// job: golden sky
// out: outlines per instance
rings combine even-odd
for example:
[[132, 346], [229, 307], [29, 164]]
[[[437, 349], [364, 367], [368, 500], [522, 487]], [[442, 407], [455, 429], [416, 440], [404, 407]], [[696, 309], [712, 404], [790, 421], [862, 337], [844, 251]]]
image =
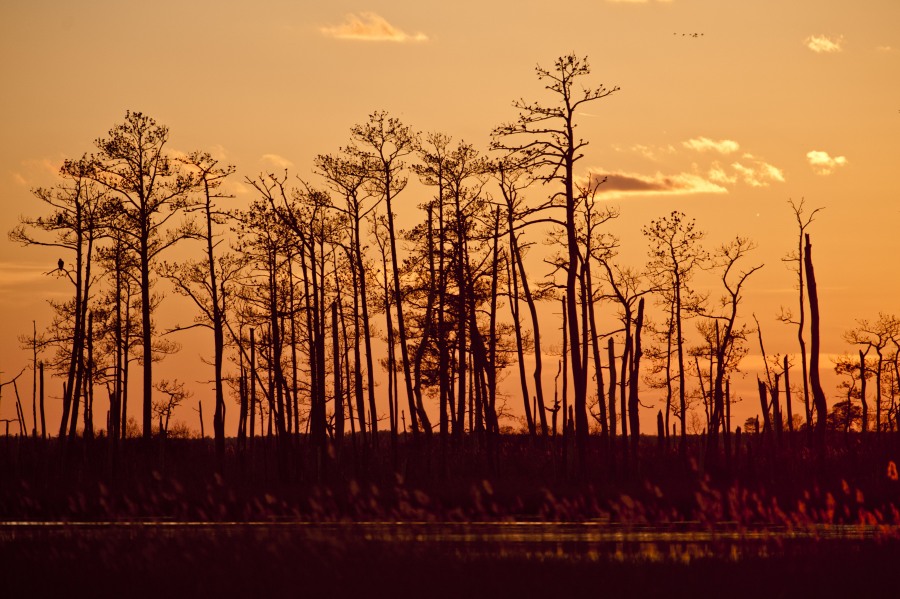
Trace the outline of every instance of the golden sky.
[[[899, 311], [897, 266], [900, 213], [900, 3], [895, 0], [643, 0], [436, 2], [161, 1], [157, 2], [10, 0], [0, 10], [0, 230], [10, 231], [20, 214], [39, 215], [42, 210], [29, 188], [55, 183], [54, 172], [64, 158], [81, 156], [130, 110], [144, 112], [171, 128], [171, 150], [204, 149], [239, 168], [232, 186], [237, 207], [253, 197], [240, 179], [284, 166], [309, 178], [313, 157], [346, 144], [350, 127], [383, 108], [420, 131], [438, 130], [486, 149], [492, 127], [515, 116], [511, 100], [543, 98], [533, 68], [569, 51], [588, 56], [593, 69], [590, 83], [620, 86], [621, 91], [585, 109], [579, 130], [590, 143], [581, 168], [611, 174], [607, 194], [623, 213], [613, 227], [622, 240], [623, 262], [641, 266], [647, 250], [639, 227], [677, 208], [696, 218], [711, 246], [743, 233], [759, 243], [751, 262], [767, 264], [748, 284], [743, 316], [755, 312], [764, 328], [769, 352], [793, 352], [792, 332], [774, 320], [780, 306], [796, 302], [792, 275], [780, 259], [796, 245], [795, 224], [786, 200], [804, 197], [810, 207], [825, 206], [811, 229], [823, 320], [823, 352], [834, 355], [850, 349], [840, 337], [856, 320]], [[0, 241], [0, 375], [4, 381], [28, 363], [29, 353], [18, 348], [16, 337], [48, 322], [47, 297], [69, 295], [68, 283], [42, 275], [56, 265], [57, 253], [13, 245], [4, 236]], [[410, 188], [397, 207], [401, 221], [414, 222], [425, 191]], [[184, 337], [181, 365], [207, 350]], [[179, 376], [171, 359], [156, 369], [158, 376]], [[13, 414], [8, 387], [0, 405], [0, 418]], [[758, 409], [754, 396], [747, 397], [746, 415]], [[30, 406], [30, 381], [19, 388]], [[194, 422], [187, 407], [175, 418]], [[174, 317], [159, 313], [163, 326]]]

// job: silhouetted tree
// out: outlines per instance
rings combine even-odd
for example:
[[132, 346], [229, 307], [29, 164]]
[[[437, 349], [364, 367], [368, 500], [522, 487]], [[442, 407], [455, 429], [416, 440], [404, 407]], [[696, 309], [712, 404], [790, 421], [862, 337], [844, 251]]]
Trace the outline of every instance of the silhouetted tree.
[[185, 389], [184, 383], [177, 380], [162, 379], [153, 387], [165, 397], [153, 402], [153, 412], [159, 418], [160, 428], [159, 433], [162, 435], [167, 435], [169, 431], [170, 418], [174, 410], [186, 399], [194, 395], [189, 390]]
[[810, 385], [817, 416], [816, 429], [820, 451], [824, 452], [827, 409], [827, 404], [824, 392], [821, 385], [819, 372], [820, 320], [817, 289], [811, 253], [810, 235], [805, 233], [804, 261], [810, 307], [810, 334], [811, 338], [810, 355]]
[[225, 443], [225, 408], [223, 374], [225, 344], [226, 292], [225, 284], [236, 277], [241, 265], [238, 259], [227, 254], [217, 253], [218, 246], [222, 243], [221, 233], [215, 229], [226, 223], [226, 214], [217, 206], [216, 200], [234, 197], [221, 192], [221, 187], [226, 178], [236, 170], [233, 166], [220, 167], [217, 160], [207, 153], [195, 152], [180, 160], [194, 179], [201, 199], [188, 211], [201, 213], [202, 222], [199, 237], [204, 244], [205, 261], [188, 260], [162, 265], [161, 273], [173, 283], [178, 292], [190, 298], [201, 312], [194, 325], [209, 328], [213, 331], [214, 361], [215, 405], [213, 426], [216, 454], [220, 463], [224, 459]]
[[[844, 338], [848, 343], [863, 346], [865, 351], [860, 350], [860, 362], [863, 366], [865, 362], [864, 355], [873, 350], [876, 355], [876, 363], [874, 368], [875, 382], [875, 433], [882, 431], [882, 376], [885, 366], [885, 351], [889, 343], [900, 335], [900, 321], [895, 316], [882, 313], [879, 313], [878, 319], [874, 323], [864, 319], [858, 320], [856, 327], [845, 333]], [[867, 428], [865, 394], [862, 390], [863, 406], [863, 430]]]
[[[286, 474], [288, 443], [286, 438], [289, 406], [295, 406], [298, 402], [285, 374], [284, 350], [290, 323], [299, 315], [290, 307], [295, 282], [291, 265], [299, 253], [304, 290], [303, 294], [307, 325], [304, 347], [309, 358], [308, 387], [310, 402], [310, 431], [318, 448], [324, 440], [324, 406], [319, 406], [323, 401], [324, 386], [322, 340], [321, 297], [315, 284], [310, 291], [310, 271], [307, 267], [309, 244], [314, 243], [300, 238], [288, 223], [292, 218], [312, 228], [314, 219], [298, 215], [288, 209], [293, 191], [286, 188], [287, 175], [279, 176], [270, 173], [248, 181], [261, 196], [251, 203], [248, 210], [236, 212], [235, 217], [240, 224], [239, 233], [240, 249], [248, 263], [246, 279], [237, 293], [247, 312], [242, 318], [243, 324], [259, 333], [256, 356], [245, 357], [251, 365], [251, 400], [257, 387], [263, 391], [267, 413], [274, 423], [279, 463], [282, 475]], [[265, 363], [267, 380], [262, 379], [258, 366]], [[257, 374], [253, 377], [253, 364], [257, 365]], [[251, 401], [251, 415], [256, 403]]]
[[93, 158], [91, 176], [104, 186], [113, 200], [117, 202], [121, 215], [122, 232], [130, 250], [136, 253], [139, 262], [141, 303], [141, 332], [143, 344], [143, 436], [148, 439], [151, 434], [152, 397], [153, 331], [152, 314], [153, 302], [151, 296], [153, 265], [161, 253], [183, 238], [196, 236], [196, 232], [189, 221], [173, 226], [171, 220], [192, 203], [187, 193], [195, 184], [195, 180], [181, 171], [179, 164], [164, 152], [169, 135], [168, 128], [142, 113], [128, 111], [123, 122], [111, 128], [106, 137], [95, 140], [98, 152]]
[[[838, 388], [846, 397], [846, 401], [849, 405], [855, 400], [859, 402], [859, 406], [854, 406], [859, 415], [860, 432], [864, 433], [868, 431], [870, 418], [866, 396], [866, 390], [867, 384], [874, 370], [874, 361], [867, 356], [867, 352], [859, 350], [857, 355], [841, 355], [833, 360], [835, 374], [842, 376]], [[849, 432], [851, 424], [848, 420], [844, 429]], [[844, 409], [845, 416], [850, 414]]]
[[[464, 427], [467, 397], [477, 389], [467, 389], [469, 355], [486, 348], [474, 346], [482, 341], [474, 317], [476, 272], [472, 263], [474, 250], [471, 245], [477, 243], [475, 227], [487, 206], [481, 193], [485, 183], [484, 176], [487, 171], [487, 163], [472, 145], [462, 142], [452, 148], [448, 137], [432, 134], [429, 138], [429, 149], [422, 152], [422, 165], [416, 170], [423, 182], [438, 187], [438, 217], [443, 216], [445, 201], [449, 212], [446, 216], [449, 227], [440, 225], [439, 242], [447, 242], [450, 250], [447, 261], [451, 276], [435, 282], [446, 293], [448, 282], [455, 284], [456, 340], [457, 361], [455, 389], [456, 393], [456, 420], [453, 427], [454, 435], [461, 437]], [[484, 363], [480, 362], [472, 374], [477, 378]], [[438, 270], [443, 273], [444, 269], [439, 263]], [[443, 245], [438, 253], [445, 254]]]
[[603, 86], [577, 89], [576, 85], [591, 72], [587, 59], [569, 54], [556, 59], [552, 71], [538, 66], [536, 72], [539, 81], [546, 82], [546, 87], [553, 95], [556, 105], [545, 105], [539, 102], [516, 101], [512, 105], [520, 112], [516, 122], [501, 125], [493, 131], [494, 148], [524, 154], [538, 177], [547, 183], [554, 182], [562, 186], [562, 190], [553, 193], [552, 199], [565, 215], [557, 221], [563, 225], [566, 232], [567, 260], [565, 292], [567, 305], [569, 343], [571, 351], [574, 397], [575, 430], [579, 451], [582, 455], [588, 433], [585, 366], [581, 351], [582, 333], [579, 326], [578, 313], [579, 247], [577, 238], [576, 189], [576, 163], [583, 157], [582, 153], [588, 142], [576, 136], [576, 118], [586, 104], [606, 97], [617, 91], [619, 87], [607, 88]]
[[[613, 242], [610, 242], [604, 254], [596, 253], [595, 257], [601, 266], [604, 276], [604, 285], [608, 290], [603, 298], [615, 303], [623, 334], [621, 362], [619, 369], [619, 388], [621, 431], [623, 442], [628, 439], [629, 428], [639, 437], [638, 402], [638, 387], [640, 376], [640, 357], [638, 353], [640, 342], [640, 335], [644, 325], [643, 313], [640, 307], [645, 295], [651, 291], [650, 284], [638, 271], [629, 267], [623, 267], [613, 262], [615, 254]], [[615, 422], [611, 420], [610, 426], [615, 428]], [[637, 439], [632, 438], [632, 448]]]
[[801, 199], [799, 203], [788, 200], [798, 225], [798, 239], [796, 252], [791, 253], [782, 260], [788, 263], [795, 263], [794, 269], [797, 275], [799, 299], [798, 306], [798, 314], [795, 321], [791, 310], [783, 308], [779, 318], [783, 322], [797, 326], [797, 337], [801, 355], [801, 365], [803, 381], [803, 396], [807, 426], [811, 429], [812, 417], [812, 408], [810, 401], [808, 362], [806, 344], [804, 336], [806, 311], [805, 304], [805, 274], [804, 238], [806, 230], [814, 220], [815, 216], [822, 208], [815, 208], [808, 215], [804, 213], [804, 206], [805, 200]]
[[108, 195], [92, 181], [93, 163], [86, 157], [79, 160], [66, 160], [58, 173], [64, 181], [53, 188], [36, 188], [32, 193], [51, 209], [50, 215], [33, 218], [20, 217], [20, 224], [9, 233], [10, 240], [21, 244], [54, 247], [72, 254], [73, 262], [67, 265], [65, 260], [60, 258], [56, 269], [51, 269], [47, 274], [68, 279], [74, 286], [74, 298], [69, 302], [50, 302], [55, 314], [49, 337], [44, 343], [51, 343], [57, 347], [57, 371], [66, 373], [62, 420], [60, 424], [60, 437], [65, 436], [67, 427], [70, 437], [75, 435], [78, 407], [82, 397], [87, 364], [86, 352], [88, 311], [92, 298], [92, 287], [98, 276], [92, 272], [97, 244], [108, 231], [112, 209]]
[[610, 425], [614, 428], [615, 423], [608, 422], [604, 398], [605, 393], [601, 350], [599, 341], [601, 336], [595, 307], [598, 297], [595, 287], [592, 265], [598, 261], [610, 276], [609, 259], [617, 242], [613, 237], [602, 231], [597, 232], [600, 226], [618, 216], [618, 212], [610, 208], [595, 207], [597, 189], [603, 180], [589, 181], [587, 189], [582, 187], [584, 223], [583, 258], [581, 278], [582, 302], [584, 312], [583, 325], [587, 324], [588, 333], [585, 340], [585, 349], [587, 349], [587, 338], [590, 338], [590, 348], [593, 359], [594, 376], [597, 387], [597, 400], [602, 439], [608, 442]]
[[[420, 149], [421, 163], [412, 167], [424, 184], [434, 187], [436, 192], [433, 200], [425, 205], [427, 216], [426, 226], [427, 266], [428, 270], [425, 314], [422, 324], [422, 338], [417, 347], [415, 359], [415, 390], [418, 400], [421, 394], [422, 376], [422, 362], [429, 347], [429, 341], [433, 339], [437, 355], [436, 376], [439, 410], [439, 432], [441, 443], [441, 455], [443, 460], [450, 428], [450, 413], [454, 399], [451, 392], [450, 361], [449, 345], [451, 336], [452, 316], [448, 314], [450, 301], [448, 268], [452, 253], [449, 249], [449, 211], [448, 166], [451, 138], [443, 133], [428, 133]], [[453, 423], [456, 428], [455, 417]]]
[[411, 425], [414, 437], [419, 434], [419, 422], [427, 437], [431, 435], [431, 426], [423, 405], [416, 405], [412, 379], [412, 373], [403, 308], [403, 300], [400, 277], [400, 260], [397, 250], [397, 233], [394, 222], [394, 202], [397, 196], [406, 186], [408, 180], [404, 174], [405, 166], [404, 159], [415, 152], [419, 143], [417, 134], [409, 127], [381, 110], [370, 115], [368, 122], [351, 128], [352, 142], [371, 165], [369, 181], [374, 191], [384, 202], [390, 249], [394, 300], [393, 307], [396, 311], [398, 336], [404, 377], [410, 413]]
[[344, 198], [345, 206], [341, 207], [335, 204], [334, 208], [345, 214], [349, 221], [350, 233], [346, 248], [351, 267], [351, 284], [353, 307], [352, 317], [353, 327], [353, 351], [354, 361], [352, 386], [356, 400], [356, 410], [361, 434], [365, 445], [366, 433], [366, 423], [361, 351], [360, 344], [364, 345], [366, 357], [366, 382], [373, 443], [378, 432], [378, 420], [375, 402], [375, 389], [372, 342], [372, 335], [369, 318], [369, 284], [370, 270], [365, 259], [365, 249], [362, 233], [362, 223], [373, 214], [378, 204], [367, 191], [366, 183], [374, 166], [370, 157], [352, 149], [344, 153], [335, 155], [318, 155], [315, 160], [315, 168], [325, 179], [330, 188]]
[[[398, 390], [396, 351], [396, 331], [394, 327], [391, 311], [394, 295], [391, 289], [391, 278], [389, 266], [390, 260], [390, 245], [387, 233], [387, 218], [383, 215], [378, 215], [373, 222], [373, 229], [374, 237], [380, 253], [382, 266], [381, 271], [382, 276], [380, 297], [381, 309], [384, 310], [386, 323], [385, 340], [387, 344], [387, 355], [384, 361], [385, 368], [388, 379], [387, 384], [387, 390], [389, 409], [389, 418], [392, 435], [392, 451], [396, 457], [398, 434], [400, 424], [398, 416], [400, 412]], [[405, 424], [402, 431], [406, 433]]]
[[679, 395], [679, 406], [681, 429], [681, 451], [684, 456], [686, 449], [686, 395], [683, 321], [685, 310], [696, 306], [697, 300], [690, 291], [689, 283], [696, 269], [707, 257], [700, 244], [704, 236], [703, 232], [696, 229], [695, 220], [686, 220], [686, 214], [674, 210], [669, 216], [654, 220], [641, 230], [651, 243], [648, 270], [664, 291], [666, 300], [671, 302], [677, 355], [677, 364]]
[[827, 429], [834, 432], [841, 431], [848, 432], [855, 429], [856, 426], [860, 426], [863, 419], [860, 406], [854, 404], [848, 399], [835, 403], [827, 416]]
[[738, 308], [742, 298], [741, 292], [746, 281], [752, 274], [762, 268], [762, 264], [738, 270], [737, 263], [756, 247], [748, 238], [738, 236], [733, 240], [720, 246], [713, 256], [713, 265], [722, 270], [721, 281], [726, 292], [720, 300], [725, 314], [713, 315], [715, 335], [715, 374], [712, 384], [712, 425], [709, 429], [711, 451], [715, 451], [720, 425], [725, 431], [725, 400], [724, 385], [729, 373], [734, 370], [743, 354], [740, 345], [746, 338], [748, 331], [742, 326], [737, 325]]
[[535, 419], [540, 418], [542, 436], [546, 436], [548, 432], [542, 380], [542, 357], [540, 329], [535, 297], [533, 293], [523, 261], [523, 254], [527, 248], [520, 240], [521, 231], [532, 222], [529, 217], [533, 212], [526, 207], [520, 192], [534, 180], [527, 175], [527, 170], [513, 160], [501, 159], [495, 171], [506, 208], [509, 261], [509, 273], [507, 280], [510, 287], [509, 297], [517, 343], [519, 355], [520, 380], [526, 409], [526, 415], [531, 414], [528, 408], [529, 396], [524, 369], [524, 335], [521, 331], [520, 300], [524, 299], [529, 310], [532, 325], [531, 340], [535, 365], [533, 375], [535, 386], [534, 404], [536, 413], [529, 422], [530, 433], [535, 434]]
[[649, 328], [656, 342], [646, 348], [645, 353], [651, 361], [651, 368], [644, 380], [645, 384], [654, 389], [665, 389], [665, 404], [664, 427], [667, 444], [670, 433], [670, 416], [673, 411], [672, 400], [674, 396], [674, 386], [672, 372], [672, 359], [675, 352], [673, 348], [675, 323], [673, 314], [674, 306], [672, 302], [667, 301], [663, 303], [667, 309], [665, 318], [661, 324]]
[[[133, 316], [141, 309], [137, 301], [139, 291], [139, 276], [137, 256], [129, 250], [121, 228], [114, 221], [110, 227], [110, 242], [98, 250], [98, 262], [105, 272], [105, 277], [112, 282], [98, 299], [101, 314], [105, 316], [102, 323], [102, 330], [98, 340], [105, 346], [105, 353], [109, 358], [107, 381], [112, 380], [109, 436], [125, 438], [127, 418], [128, 388], [130, 365], [138, 356], [138, 346], [140, 342], [139, 326]], [[111, 445], [111, 452], [117, 449], [114, 441]], [[122, 217], [117, 214], [112, 218], [117, 219]]]

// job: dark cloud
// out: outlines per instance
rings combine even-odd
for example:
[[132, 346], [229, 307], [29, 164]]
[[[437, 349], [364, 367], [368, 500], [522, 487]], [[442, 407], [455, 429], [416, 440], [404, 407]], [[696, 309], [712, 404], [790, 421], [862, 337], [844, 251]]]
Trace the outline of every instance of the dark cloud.
[[689, 173], [681, 173], [673, 175], [666, 175], [659, 173], [652, 175], [645, 175], [633, 173], [592, 171], [590, 175], [590, 182], [594, 185], [603, 180], [597, 190], [599, 194], [607, 194], [619, 197], [638, 195], [682, 195], [698, 193], [727, 193], [725, 188], [713, 182], [698, 175]]

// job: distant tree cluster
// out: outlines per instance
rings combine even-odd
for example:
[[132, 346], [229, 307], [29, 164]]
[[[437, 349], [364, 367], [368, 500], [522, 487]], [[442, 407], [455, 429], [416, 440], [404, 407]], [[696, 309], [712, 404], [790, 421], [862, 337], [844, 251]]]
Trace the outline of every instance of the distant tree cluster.
[[[190, 299], [196, 308], [193, 322], [173, 330], [202, 327], [212, 332], [215, 389], [213, 427], [217, 455], [224, 454], [226, 436], [236, 436], [240, 449], [261, 435], [276, 437], [280, 467], [287, 468], [301, 434], [325, 460], [331, 442], [341, 447], [348, 432], [359, 451], [376, 451], [379, 427], [387, 427], [393, 448], [406, 431], [416, 440], [438, 436], [442, 448], [470, 432], [489, 443], [512, 417], [497, 387], [509, 370], [519, 379], [523, 431], [534, 438], [560, 435], [572, 440], [577, 462], [583, 462], [592, 426], [611, 456], [637, 454], [646, 390], [661, 392], [657, 433], [663, 443], [677, 436], [683, 451], [692, 413], [707, 437], [710, 455], [731, 451], [731, 381], [756, 332], [766, 364], [766, 379], [759, 381], [761, 417], [745, 422], [745, 429], [780, 435], [784, 427], [869, 429], [866, 382], [875, 379], [874, 430], [897, 428], [898, 323], [885, 315], [848, 333], [847, 342], [861, 347], [858, 363], [848, 356], [834, 366], [845, 378], [846, 397], [827, 418], [818, 375], [818, 311], [808, 229], [816, 212], [791, 203], [800, 229], [797, 253], [785, 259], [798, 275], [800, 298], [797, 316], [786, 310], [780, 319], [798, 328], [801, 374], [791, 376], [789, 356], [765, 357], [761, 328], [750, 328], [741, 309], [746, 284], [762, 266], [751, 261], [755, 243], [741, 235], [710, 250], [695, 220], [677, 210], [653, 220], [642, 229], [649, 249], [645, 265], [622, 264], [619, 240], [608, 227], [620, 214], [602, 195], [604, 179], [578, 169], [587, 142], [576, 134], [579, 111], [619, 91], [617, 87], [588, 87], [589, 62], [570, 53], [536, 75], [548, 92], [547, 102], [516, 101], [517, 119], [494, 128], [488, 152], [438, 132], [421, 134], [384, 111], [351, 128], [348, 145], [314, 159], [312, 180], [273, 171], [244, 179], [256, 197], [244, 208], [229, 205], [228, 185], [236, 170], [201, 151], [178, 157], [167, 150], [168, 128], [135, 111], [95, 142], [95, 152], [64, 163], [57, 186], [33, 190], [46, 214], [25, 218], [9, 235], [14, 242], [59, 248], [61, 259], [50, 275], [70, 281], [73, 291], [69, 301], [51, 301], [55, 318], [46, 330], [28, 341], [64, 382], [60, 438], [94, 434], [94, 393], [103, 388], [109, 397], [108, 436], [123, 439], [129, 432], [128, 391], [135, 361], [142, 373], [141, 434], [168, 431], [172, 411], [190, 395], [180, 383], [154, 380], [153, 364], [179, 349], [157, 326], [154, 315], [168, 288]], [[543, 333], [557, 325], [539, 313], [559, 305], [564, 339], [550, 400]], [[555, 248], [543, 273], [526, 266], [526, 253], [540, 240]], [[694, 277], [702, 270], [717, 273], [719, 292], [697, 289]], [[401, 231], [394, 215], [417, 204], [416, 225]], [[239, 411], [237, 431], [225, 430], [226, 394]], [[165, 259], [174, 245], [195, 247], [193, 257], [175, 262]], [[803, 418], [793, 416], [791, 377], [804, 407]], [[422, 183], [417, 200], [407, 188], [411, 177]], [[861, 419], [846, 408], [861, 401]]]

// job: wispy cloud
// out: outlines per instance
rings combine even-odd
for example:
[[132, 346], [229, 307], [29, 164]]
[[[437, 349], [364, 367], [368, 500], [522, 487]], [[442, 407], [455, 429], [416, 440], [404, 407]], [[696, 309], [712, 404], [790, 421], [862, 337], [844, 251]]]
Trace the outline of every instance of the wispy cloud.
[[717, 161], [712, 163], [708, 176], [710, 181], [720, 184], [735, 184], [738, 178], [737, 175], [728, 173], [725, 168]]
[[221, 144], [215, 144], [210, 146], [207, 150], [214, 159], [223, 162], [228, 162], [230, 159], [230, 152]]
[[251, 187], [237, 180], [233, 180], [230, 178], [223, 182], [222, 187], [222, 191], [227, 195], [231, 195], [237, 197], [241, 197], [249, 195], [251, 192]]
[[876, 51], [884, 53], [889, 53], [894, 51], [893, 47], [889, 45], [880, 45], [876, 47]]
[[428, 37], [424, 33], [409, 34], [394, 26], [381, 16], [373, 12], [362, 12], [358, 14], [349, 14], [343, 23], [336, 26], [319, 28], [322, 34], [332, 38], [367, 41], [384, 41], [401, 43], [406, 42], [420, 42], [427, 41]]
[[813, 170], [819, 175], [828, 175], [838, 168], [847, 164], [847, 159], [843, 156], [838, 156], [832, 157], [827, 152], [814, 150], [807, 153], [806, 156], [809, 163]]
[[15, 184], [20, 186], [27, 187], [38, 185], [43, 185], [53, 181], [58, 174], [63, 163], [63, 159], [40, 158], [42, 159], [34, 159], [22, 160], [19, 164], [20, 169], [10, 173], [12, 179]]
[[183, 160], [187, 159], [189, 154], [181, 149], [175, 148], [166, 148], [164, 152], [166, 156], [170, 159], [177, 160]]
[[730, 154], [740, 150], [740, 145], [735, 141], [726, 139], [717, 141], [706, 137], [698, 137], [683, 142], [684, 147], [700, 152], [713, 151], [723, 154]]
[[676, 148], [670, 144], [666, 146], [650, 146], [642, 144], [635, 144], [627, 147], [619, 146], [613, 146], [614, 151], [625, 153], [636, 153], [650, 160], [657, 161], [661, 159], [663, 155], [671, 155], [677, 152]]
[[785, 182], [783, 171], [777, 167], [764, 161], [750, 154], [744, 154], [742, 157], [743, 162], [735, 162], [730, 165], [737, 173], [744, 183], [752, 187], [766, 187], [775, 182]]
[[288, 169], [293, 167], [294, 165], [291, 161], [277, 154], [270, 153], [262, 155], [259, 161], [262, 163], [272, 165], [280, 169]]
[[[658, 172], [651, 176], [617, 172], [609, 175], [604, 191], [624, 193], [722, 193], [736, 185], [746, 185], [752, 187], [766, 187], [773, 183], [785, 181], [784, 173], [780, 168], [748, 152], [743, 152], [737, 160], [733, 158], [728, 162], [716, 160], [703, 164], [702, 156], [692, 155], [692, 168], [686, 172], [683, 166], [674, 168], [682, 170], [681, 174], [667, 176]], [[670, 163], [673, 155], [686, 153], [680, 147], [699, 154], [731, 156], [741, 149], [739, 142], [729, 139], [716, 139], [700, 136], [681, 142], [680, 146], [651, 146], [640, 144], [628, 146], [613, 146], [617, 152], [637, 154], [663, 164]]]
[[614, 172], [606, 172], [600, 169], [592, 169], [589, 175], [592, 181], [605, 180], [598, 188], [598, 192], [608, 199], [618, 199], [628, 197], [666, 196], [712, 193], [718, 194], [727, 193], [727, 189], [708, 180], [696, 174], [688, 173], [680, 173], [672, 175], [666, 175], [660, 172], [650, 175], [618, 171]]
[[843, 36], [831, 37], [824, 35], [813, 35], [808, 37], [804, 40], [804, 44], [812, 51], [818, 53], [834, 53], [842, 51]]

